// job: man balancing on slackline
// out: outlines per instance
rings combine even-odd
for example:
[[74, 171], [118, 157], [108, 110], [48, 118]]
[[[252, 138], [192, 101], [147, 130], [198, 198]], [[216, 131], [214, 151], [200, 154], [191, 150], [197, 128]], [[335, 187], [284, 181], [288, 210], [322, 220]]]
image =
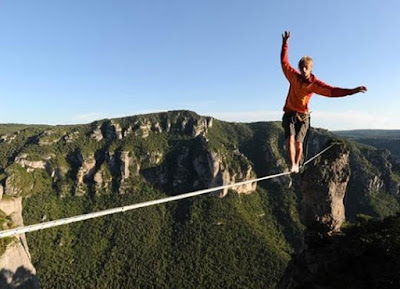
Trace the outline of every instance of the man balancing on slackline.
[[282, 120], [282, 124], [284, 129], [287, 142], [289, 157], [291, 165], [291, 172], [298, 173], [303, 150], [303, 142], [309, 128], [309, 114], [308, 103], [313, 93], [329, 97], [341, 97], [367, 91], [366, 86], [361, 86], [351, 89], [345, 89], [331, 86], [319, 80], [312, 74], [313, 62], [309, 56], [305, 56], [301, 58], [298, 64], [299, 72], [291, 66], [288, 59], [288, 41], [291, 35], [289, 31], [285, 31], [282, 37], [281, 64], [283, 72], [290, 84], [289, 90], [283, 110], [284, 114]]

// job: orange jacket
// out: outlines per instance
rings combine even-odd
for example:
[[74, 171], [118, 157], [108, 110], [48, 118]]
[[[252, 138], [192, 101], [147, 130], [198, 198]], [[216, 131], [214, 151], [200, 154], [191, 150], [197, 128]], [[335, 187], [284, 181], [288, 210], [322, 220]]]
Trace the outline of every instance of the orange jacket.
[[304, 80], [300, 73], [290, 65], [288, 58], [288, 44], [283, 42], [281, 53], [281, 63], [283, 72], [288, 80], [290, 84], [289, 90], [283, 110], [286, 112], [293, 112], [308, 113], [308, 104], [313, 93], [329, 97], [340, 97], [356, 93], [353, 89], [345, 89], [331, 86], [319, 80], [311, 73], [311, 81]]

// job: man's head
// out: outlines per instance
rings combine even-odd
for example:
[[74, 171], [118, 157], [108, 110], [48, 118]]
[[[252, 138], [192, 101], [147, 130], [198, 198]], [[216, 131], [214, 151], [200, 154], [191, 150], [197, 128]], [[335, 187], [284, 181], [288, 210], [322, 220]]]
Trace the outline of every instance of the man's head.
[[299, 69], [301, 74], [305, 79], [309, 79], [310, 78], [313, 66], [313, 62], [312, 58], [308, 56], [305, 56], [301, 58], [298, 64]]

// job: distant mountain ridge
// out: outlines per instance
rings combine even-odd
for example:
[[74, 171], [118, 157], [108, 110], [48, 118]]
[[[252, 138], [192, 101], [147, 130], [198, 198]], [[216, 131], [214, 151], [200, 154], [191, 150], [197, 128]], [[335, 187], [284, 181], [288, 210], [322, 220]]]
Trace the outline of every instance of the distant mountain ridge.
[[375, 148], [382, 150], [387, 150], [390, 152], [390, 156], [388, 156], [393, 167], [392, 169], [399, 175], [400, 171], [400, 130], [355, 130], [351, 131], [338, 131], [334, 132], [339, 136], [344, 137], [351, 140], [354, 140], [359, 143], [369, 145]]
[[356, 139], [371, 139], [375, 138], [394, 139], [400, 139], [400, 130], [392, 130], [370, 129], [360, 129], [358, 130], [345, 130], [333, 131], [334, 134], [341, 136]]

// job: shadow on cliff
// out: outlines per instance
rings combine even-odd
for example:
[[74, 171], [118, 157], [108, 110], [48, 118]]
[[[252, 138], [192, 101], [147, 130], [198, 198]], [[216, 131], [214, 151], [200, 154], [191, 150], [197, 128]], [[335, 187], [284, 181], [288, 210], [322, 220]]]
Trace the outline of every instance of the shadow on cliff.
[[336, 236], [315, 236], [308, 239], [308, 249], [294, 256], [286, 272], [277, 289], [298, 289], [302, 288], [311, 289], [339, 289], [343, 288], [362, 289], [400, 289], [400, 240], [399, 236], [400, 226], [400, 214], [380, 221], [374, 221], [362, 222], [344, 229], [344, 233]]
[[25, 268], [20, 266], [15, 273], [10, 271], [11, 270], [3, 269], [0, 272], [0, 289], [36, 289], [40, 288], [39, 283], [38, 277]]
[[362, 289], [400, 288], [400, 215], [388, 218], [381, 222], [364, 220], [355, 225], [346, 224], [342, 231], [341, 227], [345, 219], [345, 208], [343, 202], [350, 176], [349, 155], [350, 151], [346, 144], [337, 142], [330, 150], [312, 162], [301, 176], [301, 187], [302, 199], [299, 206], [300, 215], [302, 222], [306, 227], [303, 250], [293, 256], [285, 273], [277, 289], [339, 289], [343, 288]]

